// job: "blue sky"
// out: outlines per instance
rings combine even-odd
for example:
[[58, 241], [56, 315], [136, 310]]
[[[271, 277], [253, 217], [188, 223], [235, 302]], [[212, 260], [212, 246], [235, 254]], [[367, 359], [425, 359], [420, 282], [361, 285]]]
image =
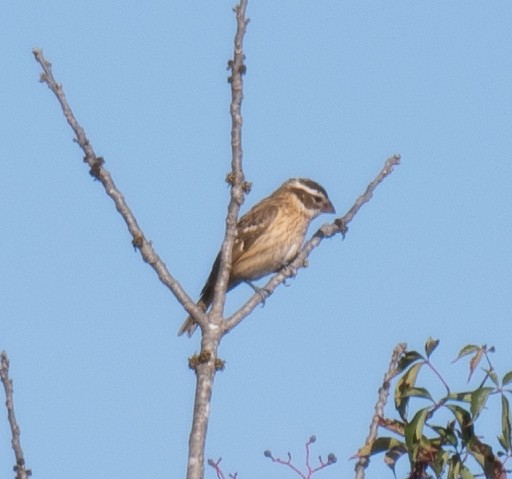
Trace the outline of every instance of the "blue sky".
[[[512, 295], [511, 159], [512, 143], [512, 3], [504, 1], [488, 2], [333, 1], [249, 2], [244, 105], [244, 167], [253, 188], [243, 212], [289, 177], [308, 176], [324, 185], [341, 216], [394, 152], [402, 154], [402, 163], [352, 222], [347, 237], [327, 240], [310, 256], [310, 266], [225, 338], [219, 350], [227, 369], [216, 377], [206, 457], [223, 458], [224, 472], [238, 472], [240, 479], [294, 477], [262, 456], [265, 449], [284, 456], [289, 450], [301, 465], [304, 441], [313, 433], [318, 436], [312, 455], [335, 453], [339, 462], [317, 477], [352, 477], [353, 463], [348, 460], [366, 438], [377, 393], [395, 343], [406, 341], [411, 348], [421, 348], [428, 335], [442, 339], [436, 359], [460, 389], [466, 389], [464, 364], [449, 365], [465, 343], [496, 345], [495, 365], [502, 373], [512, 368], [510, 354]], [[131, 247], [129, 233], [100, 186], [92, 180], [53, 95], [38, 79], [40, 70], [30, 53], [33, 47], [42, 48], [77, 117], [160, 256], [192, 296], [198, 295], [222, 240], [228, 193], [224, 180], [230, 161], [229, 87], [225, 67], [231, 55], [234, 29], [233, 2], [74, 2], [26, 0], [5, 6], [0, 23], [3, 41], [3, 69], [0, 216], [3, 232], [0, 284], [1, 343], [11, 358], [16, 406], [27, 461], [37, 477], [110, 478], [184, 476], [194, 385], [186, 360], [198, 349], [198, 340], [175, 337], [186, 314]], [[1, 477], [12, 475], [7, 426], [0, 420]], [[228, 311], [232, 311], [253, 291], [243, 285], [229, 295]], [[366, 477], [392, 477], [375, 458]], [[488, 416], [489, 441], [500, 431]]]

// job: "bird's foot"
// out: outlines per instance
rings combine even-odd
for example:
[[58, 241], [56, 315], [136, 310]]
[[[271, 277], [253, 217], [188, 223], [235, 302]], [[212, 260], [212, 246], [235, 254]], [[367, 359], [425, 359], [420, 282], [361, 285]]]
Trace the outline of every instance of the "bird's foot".
[[283, 284], [286, 288], [287, 287], [291, 285], [287, 282], [289, 278], [294, 278], [297, 274], [297, 269], [288, 264], [288, 265], [283, 266], [281, 270], [286, 276], [284, 280], [283, 279]]
[[266, 305], [265, 304], [266, 298], [268, 296], [268, 292], [264, 288], [260, 288], [254, 284], [250, 281], [246, 281], [246, 282], [255, 292], [255, 293], [259, 295], [262, 301], [262, 306]]

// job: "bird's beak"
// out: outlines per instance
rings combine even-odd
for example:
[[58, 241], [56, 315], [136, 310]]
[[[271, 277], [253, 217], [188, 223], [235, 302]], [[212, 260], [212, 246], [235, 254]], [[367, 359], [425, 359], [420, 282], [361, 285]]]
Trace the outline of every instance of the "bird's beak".
[[322, 212], [325, 213], [336, 213], [335, 209], [331, 202], [329, 200], [323, 205]]

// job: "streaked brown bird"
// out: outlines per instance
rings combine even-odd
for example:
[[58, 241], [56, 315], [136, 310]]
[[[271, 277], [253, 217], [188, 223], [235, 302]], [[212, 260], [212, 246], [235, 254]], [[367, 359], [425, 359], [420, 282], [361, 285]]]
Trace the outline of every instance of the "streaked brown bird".
[[[243, 282], [250, 282], [261, 278], [280, 269], [294, 259], [303, 243], [310, 222], [322, 213], [336, 213], [325, 189], [314, 181], [304, 178], [294, 178], [288, 180], [269, 196], [262, 200], [241, 217], [237, 225], [237, 232], [232, 251], [232, 265], [227, 287], [228, 291]], [[205, 312], [213, 301], [214, 290], [219, 270], [220, 252], [213, 265], [209, 276], [203, 288], [197, 305]], [[187, 332], [189, 337], [193, 334], [197, 326], [193, 319], [189, 316], [178, 331], [178, 336]]]

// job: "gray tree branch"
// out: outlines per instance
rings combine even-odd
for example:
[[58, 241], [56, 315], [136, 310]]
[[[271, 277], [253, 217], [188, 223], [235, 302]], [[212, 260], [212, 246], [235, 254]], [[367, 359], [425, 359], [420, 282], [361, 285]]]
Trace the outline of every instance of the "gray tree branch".
[[20, 439], [20, 429], [17, 423], [14, 410], [13, 389], [13, 383], [9, 376], [9, 367], [10, 365], [8, 357], [4, 350], [0, 355], [0, 379], [4, 387], [6, 398], [6, 406], [9, 424], [11, 432], [11, 442], [15, 457], [16, 463], [13, 470], [16, 472], [16, 479], [27, 479], [32, 475], [31, 470], [26, 469], [25, 465], [25, 461]]
[[146, 239], [124, 197], [115, 184], [109, 172], [104, 166], [104, 159], [97, 156], [84, 131], [75, 117], [67, 101], [61, 84], [56, 81], [53, 75], [51, 63], [44, 58], [42, 50], [35, 47], [33, 54], [43, 71], [40, 77], [40, 81], [46, 84], [56, 97], [62, 109], [64, 115], [75, 135], [75, 140], [84, 152], [84, 162], [90, 166], [90, 174], [102, 184], [107, 194], [113, 201], [117, 210], [123, 218], [132, 237], [132, 245], [139, 250], [144, 260], [153, 268], [161, 282], [168, 287], [177, 299], [194, 318], [201, 318], [204, 313], [187, 294], [176, 279], [170, 274], [165, 264], [157, 254], [150, 241]]
[[245, 72], [243, 42], [248, 22], [245, 16], [248, 0], [241, 0], [234, 9], [237, 27], [235, 35], [233, 59], [229, 61], [228, 68], [231, 72], [230, 80], [232, 96], [230, 111], [232, 120], [231, 139], [232, 153], [231, 170], [226, 179], [231, 185], [231, 198], [228, 206], [225, 235], [221, 248], [220, 267], [211, 310], [199, 323], [202, 332], [201, 345], [201, 353], [195, 357], [193, 366], [196, 374], [196, 389], [193, 420], [189, 443], [189, 453], [187, 473], [187, 479], [202, 479], [204, 475], [206, 437], [215, 375], [217, 370], [222, 368], [222, 361], [218, 359], [217, 352], [223, 333], [223, 311], [231, 264], [231, 256], [237, 229], [238, 215], [240, 207], [243, 202], [247, 186], [245, 182], [242, 165], [243, 152], [242, 147], [242, 127], [243, 121], [241, 110], [243, 95], [243, 76]]
[[[401, 358], [407, 349], [407, 345], [404, 343], [400, 343], [394, 348], [388, 370], [384, 377], [382, 385], [379, 389], [379, 396], [375, 408], [375, 413], [372, 419], [369, 430], [369, 434], [364, 445], [372, 445], [378, 437], [378, 428], [381, 420], [384, 416], [384, 408], [387, 402], [391, 386], [391, 381], [398, 373], [398, 364]], [[356, 474], [354, 479], [365, 479], [365, 470], [369, 465], [370, 461], [369, 457], [360, 457], [357, 462], [355, 468]]]

